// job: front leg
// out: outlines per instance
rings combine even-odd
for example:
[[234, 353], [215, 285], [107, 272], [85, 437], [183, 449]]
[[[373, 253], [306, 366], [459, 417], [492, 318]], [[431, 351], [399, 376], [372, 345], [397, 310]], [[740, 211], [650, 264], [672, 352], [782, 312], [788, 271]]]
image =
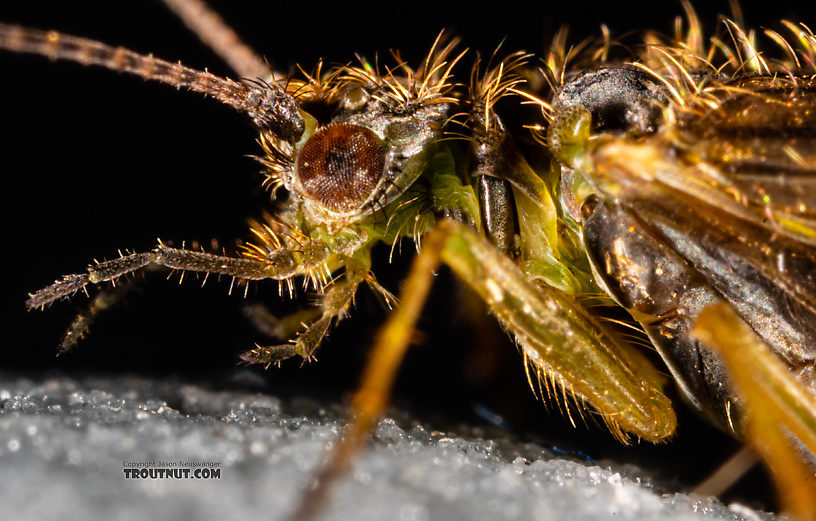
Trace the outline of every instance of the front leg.
[[97, 284], [101, 282], [114, 281], [119, 277], [143, 269], [151, 264], [176, 270], [192, 271], [201, 273], [224, 275], [243, 280], [260, 280], [264, 279], [287, 280], [299, 275], [309, 274], [326, 261], [329, 255], [329, 249], [319, 243], [306, 243], [297, 251], [282, 249], [269, 252], [262, 258], [231, 257], [203, 252], [169, 247], [160, 242], [152, 251], [124, 255], [119, 258], [90, 265], [85, 273], [67, 275], [48, 286], [30, 295], [26, 303], [28, 309], [41, 309], [59, 299], [69, 297], [80, 290], [84, 290], [88, 284]]
[[[329, 330], [333, 321], [343, 319], [351, 305], [359, 285], [364, 279], [363, 275], [356, 273], [346, 274], [343, 279], [332, 282], [321, 297], [320, 308], [308, 314], [314, 316], [305, 327], [301, 324], [302, 329], [290, 343], [270, 346], [258, 346], [242, 354], [241, 359], [250, 364], [259, 364], [267, 367], [297, 355], [306, 360], [311, 359]], [[303, 316], [303, 313], [296, 313], [297, 317]]]

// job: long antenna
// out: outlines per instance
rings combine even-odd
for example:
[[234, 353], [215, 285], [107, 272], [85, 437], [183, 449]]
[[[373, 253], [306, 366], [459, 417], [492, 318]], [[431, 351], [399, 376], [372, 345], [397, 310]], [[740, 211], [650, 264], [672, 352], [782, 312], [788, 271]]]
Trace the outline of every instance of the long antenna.
[[258, 83], [251, 86], [226, 78], [222, 78], [213, 74], [137, 53], [121, 47], [113, 47], [93, 40], [62, 34], [55, 31], [43, 31], [0, 23], [0, 48], [15, 52], [37, 54], [55, 60], [59, 59], [77, 62], [84, 65], [93, 65], [131, 74], [177, 87], [181, 87], [213, 97], [239, 111], [248, 115], [260, 130], [270, 132], [290, 142], [296, 141], [304, 132], [304, 123], [294, 99], [275, 84]]
[[220, 57], [241, 77], [267, 80], [275, 77], [274, 73], [262, 58], [253, 49], [243, 42], [236, 32], [214, 11], [202, 0], [162, 0], [165, 5], [176, 14], [183, 23]]

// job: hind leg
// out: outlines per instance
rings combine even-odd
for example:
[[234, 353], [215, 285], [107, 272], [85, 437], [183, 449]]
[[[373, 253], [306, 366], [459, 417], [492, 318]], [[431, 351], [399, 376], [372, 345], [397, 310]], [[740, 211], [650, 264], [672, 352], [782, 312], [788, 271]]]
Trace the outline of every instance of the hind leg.
[[816, 521], [816, 394], [794, 375], [736, 313], [731, 307], [724, 303], [710, 306], [700, 313], [694, 332], [699, 339], [720, 352], [724, 357], [733, 383], [746, 403], [746, 435], [750, 443], [762, 457], [772, 472], [781, 498], [786, 508], [798, 520]]

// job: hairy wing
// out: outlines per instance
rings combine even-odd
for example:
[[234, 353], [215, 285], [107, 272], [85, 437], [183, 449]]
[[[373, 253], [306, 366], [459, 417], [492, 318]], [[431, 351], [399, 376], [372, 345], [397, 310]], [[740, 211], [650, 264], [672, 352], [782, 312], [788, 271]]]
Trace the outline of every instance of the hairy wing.
[[666, 109], [667, 125], [656, 134], [637, 140], [605, 136], [595, 141], [588, 151], [586, 168], [605, 198], [626, 208], [648, 232], [688, 262], [772, 347], [807, 384], [816, 389], [816, 82], [813, 78], [767, 77], [758, 76], [715, 85], [702, 92], [696, 102]]
[[759, 76], [735, 80], [702, 93], [701, 100], [706, 102], [679, 112], [677, 138], [685, 161], [708, 166], [700, 171], [700, 180], [708, 183], [713, 192], [731, 199], [745, 209], [734, 214], [739, 217], [754, 215], [752, 220], [811, 245], [816, 245], [816, 77], [780, 77]]

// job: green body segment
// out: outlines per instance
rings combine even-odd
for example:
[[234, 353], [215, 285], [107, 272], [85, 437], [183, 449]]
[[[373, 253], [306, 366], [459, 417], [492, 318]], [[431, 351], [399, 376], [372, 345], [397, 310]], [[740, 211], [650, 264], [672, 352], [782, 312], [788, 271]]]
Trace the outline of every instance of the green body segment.
[[456, 228], [443, 250], [442, 258], [456, 274], [478, 293], [503, 325], [516, 337], [527, 360], [538, 372], [537, 377], [549, 379], [594, 407], [616, 435], [624, 439], [627, 432], [651, 441], [664, 439], [673, 433], [676, 421], [670, 402], [660, 391], [657, 382], [645, 377], [638, 360], [630, 358], [622, 346], [568, 295], [557, 289], [535, 284], [510, 260], [484, 239], [461, 225], [446, 224]]

